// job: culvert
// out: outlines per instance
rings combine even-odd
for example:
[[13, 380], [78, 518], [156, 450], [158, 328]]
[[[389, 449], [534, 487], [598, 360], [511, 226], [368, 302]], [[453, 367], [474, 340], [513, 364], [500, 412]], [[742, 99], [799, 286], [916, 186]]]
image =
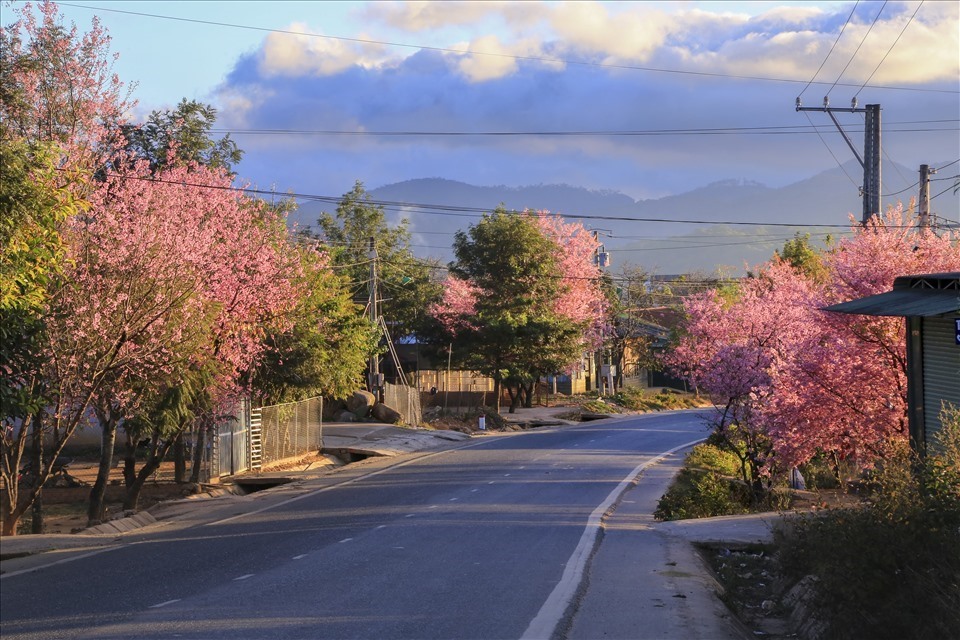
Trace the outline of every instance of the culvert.
[[233, 483], [240, 491], [244, 495], [246, 495], [257, 492], [291, 483], [294, 479], [286, 477], [252, 477], [250, 478], [239, 478], [234, 480]]

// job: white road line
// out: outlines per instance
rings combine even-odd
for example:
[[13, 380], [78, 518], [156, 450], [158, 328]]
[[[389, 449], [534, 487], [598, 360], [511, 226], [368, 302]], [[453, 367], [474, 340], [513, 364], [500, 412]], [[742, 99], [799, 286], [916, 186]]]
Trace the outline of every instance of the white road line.
[[508, 477], [512, 474], [506, 473], [508, 474], [504, 474], [504, 477]]
[[240, 581], [248, 579], [256, 574], [246, 574], [233, 579], [235, 580], [233, 581]]
[[438, 508], [438, 505], [431, 505], [427, 508], [431, 509], [435, 509]]
[[295, 560], [298, 560], [303, 558], [306, 557], [307, 554], [301, 554], [299, 555], [295, 556], [291, 559]]
[[180, 601], [180, 599], [173, 599], [167, 601], [150, 606], [151, 609], [164, 607], [166, 606]]
[[490, 481], [486, 484], [491, 485], [492, 485], [496, 482], [493, 481]]
[[[447, 451], [440, 451], [419, 456], [403, 462], [329, 486], [301, 494], [271, 505], [255, 510], [237, 514], [220, 520], [204, 524], [205, 527], [221, 525], [238, 519], [263, 513], [309, 497], [345, 486], [398, 469], [405, 466], [447, 453]], [[482, 446], [484, 442], [480, 441], [477, 443], [461, 446], [456, 450], [460, 450]]]
[[22, 570], [5, 573], [0, 576], [1, 580], [36, 571], [90, 557], [129, 546], [128, 544], [114, 546], [105, 548], [79, 555], [38, 566]]
[[410, 513], [412, 514], [407, 514], [403, 517], [408, 518], [415, 517], [416, 514]]
[[354, 539], [351, 537], [350, 537], [339, 541], [340, 544], [348, 542]]
[[450, 501], [457, 501], [460, 499], [455, 497], [456, 498], [452, 498], [448, 500]]
[[568, 560], [560, 580], [524, 633], [520, 640], [532, 640], [552, 637], [559, 622], [569, 606], [584, 577], [584, 570], [588, 561], [601, 525], [603, 516], [642, 471], [676, 452], [705, 440], [700, 438], [664, 452], [639, 465], [631, 471], [591, 514], [577, 546]]
[[477, 492], [480, 490], [476, 488], [473, 489], [471, 489], [471, 492]]
[[[386, 528], [387, 525], [381, 525], [375, 528], [377, 529], [374, 530], [378, 530], [381, 529]], [[411, 513], [410, 515], [412, 515]]]

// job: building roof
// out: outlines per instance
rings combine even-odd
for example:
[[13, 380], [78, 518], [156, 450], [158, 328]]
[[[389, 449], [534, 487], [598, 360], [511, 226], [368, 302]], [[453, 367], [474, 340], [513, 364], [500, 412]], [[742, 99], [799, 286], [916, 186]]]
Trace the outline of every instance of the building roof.
[[892, 291], [824, 307], [828, 311], [855, 314], [882, 316], [915, 316], [928, 317], [960, 312], [960, 272], [943, 273], [903, 276], [896, 278]]

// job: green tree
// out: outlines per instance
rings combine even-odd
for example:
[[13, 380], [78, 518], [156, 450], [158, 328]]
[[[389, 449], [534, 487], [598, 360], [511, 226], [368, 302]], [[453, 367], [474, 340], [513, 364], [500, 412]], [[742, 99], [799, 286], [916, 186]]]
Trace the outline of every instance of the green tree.
[[138, 126], [128, 125], [123, 127], [123, 134], [127, 141], [126, 148], [138, 157], [148, 159], [155, 171], [167, 165], [169, 152], [174, 151], [176, 162], [192, 162], [214, 168], [223, 168], [231, 173], [232, 166], [241, 161], [243, 153], [228, 134], [217, 140], [210, 135], [216, 119], [216, 108], [184, 97], [174, 110], [153, 111], [144, 124]]
[[305, 292], [288, 318], [289, 322], [285, 329], [269, 331], [265, 338], [267, 347], [252, 375], [252, 387], [259, 401], [267, 405], [298, 400], [317, 395], [344, 397], [361, 385], [367, 359], [375, 350], [377, 333], [363, 314], [363, 309], [353, 302], [343, 277], [330, 269], [327, 256], [301, 244], [295, 247], [302, 266], [302, 273], [296, 286]]
[[389, 329], [391, 339], [397, 343], [420, 332], [427, 321], [424, 309], [441, 295], [441, 286], [432, 275], [439, 263], [415, 258], [410, 247], [409, 221], [403, 218], [395, 227], [388, 224], [383, 207], [373, 202], [361, 182], [357, 181], [353, 189], [344, 195], [334, 214], [323, 212], [319, 219], [317, 236], [332, 258], [332, 266], [348, 283], [354, 300], [366, 305], [370, 277], [370, 238], [374, 239], [377, 255], [377, 274], [381, 313]]
[[[47, 391], [41, 371], [43, 363], [43, 344], [48, 303], [53, 294], [54, 284], [65, 263], [65, 244], [60, 232], [63, 222], [82, 208], [82, 204], [74, 199], [69, 189], [62, 187], [64, 175], [56, 170], [57, 151], [51, 148], [3, 138], [0, 142], [0, 261], [0, 430], [0, 475], [3, 479], [7, 505], [12, 505], [5, 518], [10, 518], [19, 501], [19, 471], [26, 452], [28, 429], [15, 429], [15, 424], [30, 424], [48, 402]], [[42, 458], [42, 440], [33, 438], [33, 465], [39, 475]], [[37, 510], [36, 528], [42, 528], [42, 522]]]
[[810, 233], [800, 235], [798, 231], [793, 238], [786, 241], [782, 249], [775, 252], [776, 257], [787, 262], [792, 266], [818, 283], [823, 283], [827, 275], [827, 270], [823, 263], [822, 253], [812, 246], [810, 240]]
[[460, 365], [490, 376], [495, 382], [495, 401], [499, 410], [500, 387], [506, 386], [511, 397], [511, 411], [515, 410], [523, 393], [542, 375], [561, 371], [582, 353], [584, 326], [557, 312], [554, 306], [564, 287], [556, 257], [556, 244], [544, 235], [532, 215], [521, 215], [499, 208], [492, 214], [486, 215], [466, 232], [458, 232], [453, 243], [457, 261], [451, 265], [451, 273], [460, 280], [471, 283], [474, 295], [473, 308], [461, 317], [456, 334], [455, 356]]

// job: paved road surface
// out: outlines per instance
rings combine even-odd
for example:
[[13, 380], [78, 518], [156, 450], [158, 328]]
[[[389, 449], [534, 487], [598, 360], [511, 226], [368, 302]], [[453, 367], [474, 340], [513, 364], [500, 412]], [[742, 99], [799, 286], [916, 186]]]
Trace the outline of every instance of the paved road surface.
[[[68, 556], [66, 562], [40, 570], [3, 575], [0, 633], [5, 638], [496, 638], [581, 637], [662, 637], [671, 627], [637, 627], [637, 611], [622, 611], [638, 602], [627, 597], [607, 605], [592, 596], [584, 578], [617, 594], [648, 574], [595, 550], [600, 516], [611, 508], [638, 471], [662, 454], [706, 436], [697, 412], [677, 412], [557, 429], [486, 438], [460, 448], [422, 456], [369, 473], [357, 471], [352, 481], [333, 486], [305, 485], [264, 502], [262, 506], [208, 514], [216, 519], [199, 526], [125, 537], [121, 545]], [[646, 504], [660, 492], [669, 474], [662, 473], [643, 495], [644, 482], [657, 476], [650, 467], [628, 504]], [[636, 548], [636, 557], [655, 563], [667, 552], [661, 539], [649, 539], [650, 549]], [[601, 625], [632, 619], [630, 626], [601, 631]], [[653, 602], [650, 615], [663, 613]]]

